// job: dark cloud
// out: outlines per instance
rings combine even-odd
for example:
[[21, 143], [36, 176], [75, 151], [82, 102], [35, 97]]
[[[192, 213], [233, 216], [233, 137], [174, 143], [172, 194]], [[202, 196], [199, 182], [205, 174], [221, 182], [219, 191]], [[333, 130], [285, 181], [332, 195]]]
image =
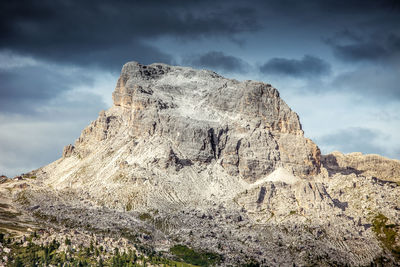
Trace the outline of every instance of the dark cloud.
[[347, 15], [351, 14], [352, 15], [362, 13], [360, 14], [365, 14], [365, 12], [369, 13], [382, 12], [400, 12], [400, 5], [399, 1], [395, 0], [382, 0], [378, 1], [374, 0], [352, 0], [342, 1], [330, 0], [326, 0], [322, 2], [317, 0], [311, 2], [318, 2], [318, 6], [321, 11], [333, 14], [343, 15]]
[[197, 38], [205, 36], [233, 35], [240, 32], [255, 30], [258, 26], [253, 16], [254, 10], [243, 5], [224, 5], [209, 1], [194, 2], [168, 1], [78, 1], [44, 0], [42, 1], [0, 1], [0, 48], [7, 48], [21, 54], [26, 54], [59, 63], [86, 64], [96, 64], [110, 68], [120, 66], [129, 59], [139, 60], [146, 64], [154, 61], [171, 63], [171, 57], [148, 43], [156, 37], [169, 36], [184, 38]]
[[91, 78], [77, 71], [73, 72], [64, 72], [52, 66], [43, 66], [38, 65], [34, 66], [27, 66], [8, 69], [0, 70], [0, 112], [5, 113], [23, 113], [32, 114], [39, 107], [49, 104], [49, 101], [70, 90], [76, 86], [84, 84], [89, 86], [93, 83]]
[[386, 151], [376, 144], [377, 140], [384, 138], [383, 134], [375, 130], [364, 128], [355, 127], [341, 130], [335, 133], [329, 134], [317, 139], [317, 143], [331, 147], [335, 150], [338, 150], [345, 153], [356, 152], [360, 152], [370, 154], [386, 154]]
[[[118, 71], [120, 66], [131, 58], [146, 64], [158, 61], [173, 63], [173, 57], [155, 46], [150, 44], [160, 37], [166, 37], [190, 40], [206, 37], [224, 38], [242, 44], [244, 38], [236, 38], [235, 35], [266, 29], [275, 29], [284, 34], [285, 25], [291, 27], [302, 25], [313, 25], [315, 33], [322, 34], [328, 29], [342, 27], [343, 25], [352, 26], [357, 20], [357, 25], [373, 25], [377, 27], [389, 25], [396, 29], [400, 20], [398, 15], [399, 7], [398, 1], [351, 0], [338, 2], [333, 0], [321, 1], [314, 0], [308, 1], [280, 0], [254, 1], [250, 4], [246, 1], [213, 1], [209, 0], [201, 1], [156, 1], [120, 0], [116, 1], [96, 0], [79, 1], [75, 0], [45, 0], [39, 1], [19, 0], [19, 1], [0, 1], [0, 49], [10, 49], [19, 54], [31, 55], [36, 58], [49, 60], [59, 63], [68, 63], [82, 65], [94, 64]], [[356, 50], [351, 47], [345, 47], [341, 50]], [[335, 24], [332, 28], [332, 20]]]
[[391, 54], [386, 49], [378, 44], [371, 42], [367, 43], [361, 43], [349, 45], [339, 45], [333, 46], [334, 54], [339, 58], [343, 60], [352, 62], [357, 61], [376, 61], [387, 57]]
[[[396, 0], [384, 0], [380, 1], [372, 0], [351, 0], [347, 1], [327, 0], [322, 1], [318, 0], [299, 1], [293, 0], [269, 0], [253, 2], [251, 3], [258, 8], [259, 14], [263, 14], [266, 22], [275, 25], [276, 22], [290, 23], [289, 25], [300, 31], [304, 28], [311, 25], [314, 31], [317, 31], [322, 34], [341, 27], [345, 26], [353, 28], [356, 27], [361, 28], [375, 26], [390, 25], [393, 29], [397, 28], [398, 23], [400, 20], [399, 16], [400, 10], [400, 2]], [[301, 23], [301, 27], [297, 24], [292, 23]]]
[[231, 72], [231, 73], [236, 72], [236, 73], [243, 72], [247, 72], [248, 64], [241, 59], [233, 56], [227, 55], [222, 52], [216, 51], [211, 51], [204, 54], [198, 55], [194, 55], [186, 56], [183, 60], [183, 64], [203, 68], [211, 69], [216, 71]]
[[348, 42], [348, 43], [361, 42], [363, 41], [363, 38], [357, 33], [348, 29], [345, 29], [334, 33], [332, 37], [326, 39], [325, 42], [328, 44], [333, 44], [341, 42], [345, 43]]
[[61, 64], [65, 63], [79, 65], [85, 67], [89, 65], [111, 70], [115, 72], [119, 72], [123, 64], [129, 61], [137, 61], [147, 65], [156, 62], [161, 62], [169, 64], [173, 64], [174, 62], [171, 56], [150, 45], [141, 42], [136, 40], [129, 43], [118, 43], [112, 46], [105, 48], [98, 48], [94, 47], [93, 49], [87, 48], [78, 48], [73, 51], [64, 53], [56, 47], [53, 49], [48, 50], [40, 46], [38, 47], [32, 47], [31, 49], [35, 55], [44, 55], [45, 59]]
[[385, 32], [376, 32], [365, 34], [358, 33], [353, 31], [346, 30], [335, 34], [325, 41], [332, 49], [335, 56], [339, 59], [350, 63], [359, 62], [384, 63], [384, 64], [391, 63], [394, 58], [400, 57], [400, 37], [396, 34]]
[[400, 36], [389, 32], [367, 33], [345, 30], [334, 34], [331, 38], [324, 41], [331, 46], [335, 56], [339, 59], [353, 66], [352, 71], [343, 71], [336, 76], [331, 85], [327, 90], [336, 91], [345, 91], [349, 93], [357, 94], [370, 101], [381, 102], [385, 102], [400, 101], [400, 96], [399, 75], [394, 71], [400, 67]]
[[288, 76], [299, 77], [313, 77], [325, 75], [330, 73], [330, 65], [322, 59], [310, 55], [306, 55], [300, 60], [295, 59], [277, 58], [273, 58], [271, 59], [260, 67], [260, 71], [265, 74], [275, 74]]

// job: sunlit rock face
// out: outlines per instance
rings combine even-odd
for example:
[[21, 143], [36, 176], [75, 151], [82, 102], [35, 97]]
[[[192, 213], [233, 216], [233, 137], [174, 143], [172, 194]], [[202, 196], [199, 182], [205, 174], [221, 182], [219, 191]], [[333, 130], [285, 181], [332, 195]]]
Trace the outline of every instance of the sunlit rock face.
[[[51, 182], [63, 187], [81, 183], [106, 184], [108, 189], [112, 183], [116, 188], [124, 183], [124, 193], [126, 188], [141, 192], [133, 201], [137, 206], [150, 205], [157, 199], [165, 203], [158, 191], [162, 191], [173, 196], [168, 201], [188, 202], [194, 200], [186, 192], [196, 190], [197, 201], [209, 199], [210, 192], [218, 197], [229, 196], [241, 188], [241, 183], [254, 182], [264, 178], [278, 168], [283, 168], [294, 175], [305, 179], [320, 172], [320, 151], [312, 141], [304, 137], [298, 117], [279, 96], [279, 92], [269, 84], [252, 81], [239, 81], [225, 78], [211, 71], [159, 64], [143, 65], [136, 62], [130, 62], [124, 65], [113, 95], [114, 106], [106, 111], [102, 111], [97, 119], [86, 128], [73, 146], [66, 146], [61, 162], [54, 166]], [[70, 171], [64, 173], [63, 161], [67, 164]], [[122, 198], [118, 203], [125, 202], [127, 198]], [[145, 180], [147, 186], [141, 186]], [[165, 187], [157, 185], [166, 183]]]
[[[397, 261], [396, 257], [400, 234], [392, 232], [400, 230], [400, 186], [394, 182], [400, 170], [399, 162], [376, 156], [365, 156], [358, 154], [345, 155], [338, 153], [322, 156], [316, 144], [304, 137], [298, 115], [290, 109], [271, 85], [254, 81], [239, 81], [225, 78], [211, 71], [161, 64], [142, 65], [136, 62], [124, 64], [113, 95], [113, 105], [109, 110], [100, 112], [99, 117], [84, 129], [74, 145], [66, 146], [60, 159], [31, 173], [37, 178], [32, 180], [24, 193], [28, 213], [34, 207], [34, 213], [57, 218], [60, 222], [71, 222], [75, 225], [84, 225], [103, 231], [111, 229], [138, 237], [146, 235], [141, 241], [161, 250], [179, 242], [199, 249], [206, 249], [224, 255], [226, 265], [245, 264], [249, 258], [268, 266], [332, 266], [357, 265], [366, 266], [384, 261], [391, 264]], [[377, 231], [387, 229], [386, 225], [373, 226], [377, 218], [383, 220], [394, 230], [390, 232], [394, 239], [387, 243]], [[139, 214], [146, 214], [145, 221], [141, 220]]]

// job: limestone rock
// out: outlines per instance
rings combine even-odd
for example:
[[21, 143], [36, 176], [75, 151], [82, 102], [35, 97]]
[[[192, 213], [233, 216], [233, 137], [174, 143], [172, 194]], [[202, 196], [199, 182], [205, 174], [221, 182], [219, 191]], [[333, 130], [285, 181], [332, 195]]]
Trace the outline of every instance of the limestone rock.
[[[135, 203], [138, 207], [157, 206], [159, 202], [164, 204], [187, 203], [193, 201], [190, 192], [195, 192], [196, 198], [208, 200], [211, 193], [221, 199], [235, 193], [234, 189], [245, 183], [251, 183], [266, 177], [278, 168], [284, 168], [295, 175], [305, 179], [320, 172], [320, 153], [318, 147], [310, 140], [304, 137], [298, 115], [290, 109], [271, 85], [253, 81], [239, 81], [225, 78], [210, 71], [161, 64], [143, 65], [136, 62], [129, 62], [123, 67], [113, 95], [114, 106], [108, 110], [100, 112], [99, 117], [86, 128], [73, 146], [67, 146], [63, 153], [63, 160], [43, 168], [49, 178], [44, 182], [54, 184], [59, 188], [72, 187], [81, 188], [85, 183], [85, 189], [96, 198], [100, 198], [107, 203]], [[99, 189], [106, 186], [122, 193], [99, 197], [105, 192]], [[141, 196], [131, 200], [121, 196], [138, 191]], [[106, 162], [126, 162], [126, 167], [122, 167]], [[165, 202], [164, 193], [173, 196]], [[147, 183], [144, 188], [139, 180]]]
[[[298, 116], [280, 97], [278, 91], [269, 84], [252, 81], [239, 81], [225, 78], [211, 71], [161, 64], [142, 65], [136, 62], [128, 62], [123, 68], [112, 96], [114, 105], [106, 111], [101, 111], [97, 119], [84, 129], [74, 145], [65, 146], [61, 159], [34, 171], [35, 179], [5, 183], [8, 188], [0, 188], [1, 192], [9, 192], [25, 208], [24, 212], [70, 225], [90, 226], [97, 233], [113, 232], [118, 236], [122, 233], [137, 237], [147, 245], [168, 251], [168, 247], [178, 243], [224, 255], [226, 265], [248, 264], [249, 258], [268, 266], [368, 266], [384, 261], [389, 266], [398, 264], [397, 252], [400, 247], [400, 185], [381, 181], [397, 181], [400, 170], [399, 163], [379, 156], [334, 153], [322, 157], [318, 146], [304, 136]], [[390, 230], [390, 243], [377, 234], [375, 218], [384, 218], [391, 225], [380, 225]]]
[[364, 155], [359, 152], [345, 154], [338, 152], [334, 152], [327, 155], [322, 156], [322, 160], [324, 167], [328, 169], [331, 173], [335, 173], [339, 172], [344, 174], [348, 174], [353, 173], [360, 174], [366, 176], [372, 176], [384, 181], [391, 181], [400, 183], [400, 161], [386, 158], [379, 155], [371, 154]]
[[65, 146], [63, 150], [62, 156], [63, 158], [70, 157], [74, 151], [74, 147], [75, 148], [72, 144], [68, 144], [70, 145]]

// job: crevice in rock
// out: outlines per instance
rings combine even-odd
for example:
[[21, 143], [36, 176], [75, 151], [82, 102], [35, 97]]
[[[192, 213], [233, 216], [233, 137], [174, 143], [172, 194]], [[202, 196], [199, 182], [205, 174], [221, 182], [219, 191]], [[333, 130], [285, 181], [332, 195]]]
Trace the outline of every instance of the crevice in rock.
[[263, 185], [260, 189], [260, 190], [257, 201], [256, 200], [257, 204], [261, 204], [264, 200], [266, 193], [266, 189]]
[[212, 151], [213, 151], [214, 159], [217, 159], [217, 142], [214, 129], [212, 128], [211, 127], [208, 131], [208, 136], [209, 138]]
[[236, 149], [236, 155], [238, 156], [237, 159], [237, 166], [239, 166], [240, 162], [239, 150], [241, 145], [242, 139], [239, 139], [236, 145], [235, 151]]

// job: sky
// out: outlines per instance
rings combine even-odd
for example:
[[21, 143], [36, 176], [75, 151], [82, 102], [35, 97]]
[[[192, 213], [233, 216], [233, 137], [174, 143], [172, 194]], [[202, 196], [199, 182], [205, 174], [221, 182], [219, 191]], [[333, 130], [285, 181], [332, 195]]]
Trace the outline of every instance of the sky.
[[400, 160], [400, 1], [345, 0], [307, 0], [221, 1], [215, 0], [191, 1], [79, 0], [2, 0], [0, 4], [0, 173], [11, 177], [43, 166], [61, 157], [63, 147], [76, 141], [84, 127], [97, 118], [99, 112], [112, 106], [111, 95], [123, 64], [129, 61], [137, 61], [143, 64], [158, 62], [213, 70], [227, 77], [242, 80], [257, 80], [270, 83], [279, 90], [282, 98], [299, 115], [306, 136], [316, 142], [324, 154], [337, 150], [345, 153], [358, 152], [379, 154]]

